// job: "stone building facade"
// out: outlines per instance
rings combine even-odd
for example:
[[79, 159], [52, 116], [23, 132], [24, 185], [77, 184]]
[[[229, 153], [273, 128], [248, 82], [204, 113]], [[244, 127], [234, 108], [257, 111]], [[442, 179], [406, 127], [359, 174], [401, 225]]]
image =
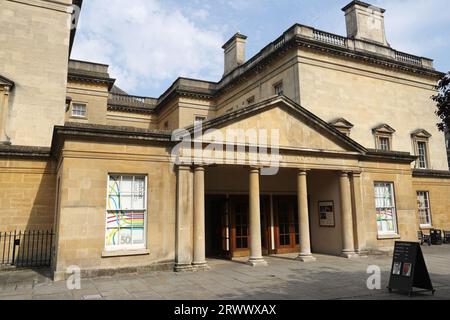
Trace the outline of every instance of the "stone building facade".
[[[348, 34], [344, 37], [298, 24], [294, 25], [249, 60], [245, 58], [247, 36], [237, 33], [224, 46], [224, 75], [219, 82], [179, 78], [158, 98], [132, 96], [116, 87], [106, 65], [67, 59], [75, 31], [66, 28], [71, 2], [1, 0], [0, 36], [12, 44], [0, 50], [0, 115], [4, 145], [0, 149], [0, 231], [55, 228], [56, 234], [53, 257], [54, 279], [62, 279], [68, 266], [79, 265], [85, 273], [135, 268], [174, 268], [179, 271], [207, 268], [206, 257], [248, 257], [251, 265], [265, 265], [264, 254], [299, 253], [299, 261], [314, 261], [314, 253], [352, 257], [392, 249], [395, 240], [417, 240], [417, 231], [434, 228], [450, 230], [450, 176], [444, 134], [436, 129], [435, 105], [431, 99], [436, 82], [442, 74], [434, 69], [432, 60], [396, 51], [387, 43], [384, 25], [384, 10], [355, 0], [344, 8]], [[196, 133], [201, 122], [200, 143], [191, 144], [181, 152], [209, 151], [209, 157], [174, 164], [173, 152], [180, 143], [174, 139], [173, 132]], [[247, 140], [239, 142], [227, 132], [244, 132], [250, 129], [277, 131], [258, 150]], [[254, 153], [277, 142], [277, 175], [263, 175], [268, 163], [252, 161]], [[40, 33], [53, 33], [28, 67], [15, 59], [37, 50], [34, 41], [40, 41]], [[226, 155], [216, 148], [208, 149], [218, 136], [225, 137]], [[22, 36], [10, 31], [16, 22], [22, 26]], [[34, 39], [25, 51], [21, 36]], [[23, 23], [11, 18], [23, 11]], [[40, 21], [39, 26], [32, 26], [31, 21]], [[49, 28], [58, 23], [62, 28]], [[50, 13], [47, 6], [56, 6]]]

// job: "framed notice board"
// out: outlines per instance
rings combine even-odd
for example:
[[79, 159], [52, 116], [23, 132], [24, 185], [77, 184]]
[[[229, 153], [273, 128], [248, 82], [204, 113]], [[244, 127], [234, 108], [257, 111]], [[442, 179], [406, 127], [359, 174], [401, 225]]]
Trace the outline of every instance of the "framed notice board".
[[390, 292], [396, 290], [412, 295], [414, 288], [421, 289], [426, 292], [429, 291], [435, 293], [426, 265], [421, 248], [420, 244], [415, 242], [396, 242], [394, 252], [393, 262], [391, 272], [389, 284], [388, 288]]

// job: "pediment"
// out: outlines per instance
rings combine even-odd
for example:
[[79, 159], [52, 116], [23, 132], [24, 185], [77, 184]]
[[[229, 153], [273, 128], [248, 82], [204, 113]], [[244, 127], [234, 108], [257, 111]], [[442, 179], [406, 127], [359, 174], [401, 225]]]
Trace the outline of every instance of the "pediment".
[[343, 118], [339, 118], [328, 123], [336, 128], [348, 129], [352, 129], [354, 126], [352, 123]]
[[[279, 142], [280, 149], [309, 150], [307, 151], [353, 152], [362, 153], [366, 152], [365, 148], [340, 132], [335, 128], [300, 106], [285, 97], [277, 97], [265, 101], [253, 106], [233, 112], [204, 123], [203, 131], [212, 130], [216, 130], [214, 134], [209, 134], [205, 131], [204, 138], [205, 141], [216, 139], [216, 134], [223, 137], [227, 136], [227, 132], [245, 132], [248, 130], [266, 130], [268, 138], [267, 145], [271, 144], [270, 138], [273, 132], [278, 132]], [[225, 142], [234, 142], [229, 139], [225, 137]]]
[[12, 88], [14, 86], [14, 82], [0, 75], [0, 86], [5, 87], [7, 87]]
[[410, 135], [414, 138], [425, 138], [427, 139], [432, 137], [432, 135], [427, 131], [423, 129], [419, 129], [415, 131]]
[[374, 134], [375, 133], [380, 133], [393, 134], [397, 131], [387, 124], [382, 124], [377, 126], [373, 129]]

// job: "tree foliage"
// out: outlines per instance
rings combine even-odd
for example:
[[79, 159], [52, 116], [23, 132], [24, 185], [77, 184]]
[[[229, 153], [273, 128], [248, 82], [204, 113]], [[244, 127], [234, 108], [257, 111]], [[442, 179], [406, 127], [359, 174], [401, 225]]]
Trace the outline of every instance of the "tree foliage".
[[436, 114], [440, 118], [441, 122], [438, 124], [438, 128], [442, 131], [450, 131], [450, 72], [444, 76], [438, 83], [436, 88], [438, 93], [431, 98], [437, 103], [437, 107]]

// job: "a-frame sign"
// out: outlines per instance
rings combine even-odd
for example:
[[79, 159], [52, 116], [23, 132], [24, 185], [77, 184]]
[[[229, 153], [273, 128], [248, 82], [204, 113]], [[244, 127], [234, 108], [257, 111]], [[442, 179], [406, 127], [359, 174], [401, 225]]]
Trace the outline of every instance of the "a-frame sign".
[[395, 247], [393, 261], [388, 288], [390, 292], [397, 290], [401, 292], [407, 293], [411, 296], [414, 292], [414, 288], [421, 289], [422, 292], [430, 292], [435, 293], [423, 255], [420, 244], [416, 242], [396, 242]]

